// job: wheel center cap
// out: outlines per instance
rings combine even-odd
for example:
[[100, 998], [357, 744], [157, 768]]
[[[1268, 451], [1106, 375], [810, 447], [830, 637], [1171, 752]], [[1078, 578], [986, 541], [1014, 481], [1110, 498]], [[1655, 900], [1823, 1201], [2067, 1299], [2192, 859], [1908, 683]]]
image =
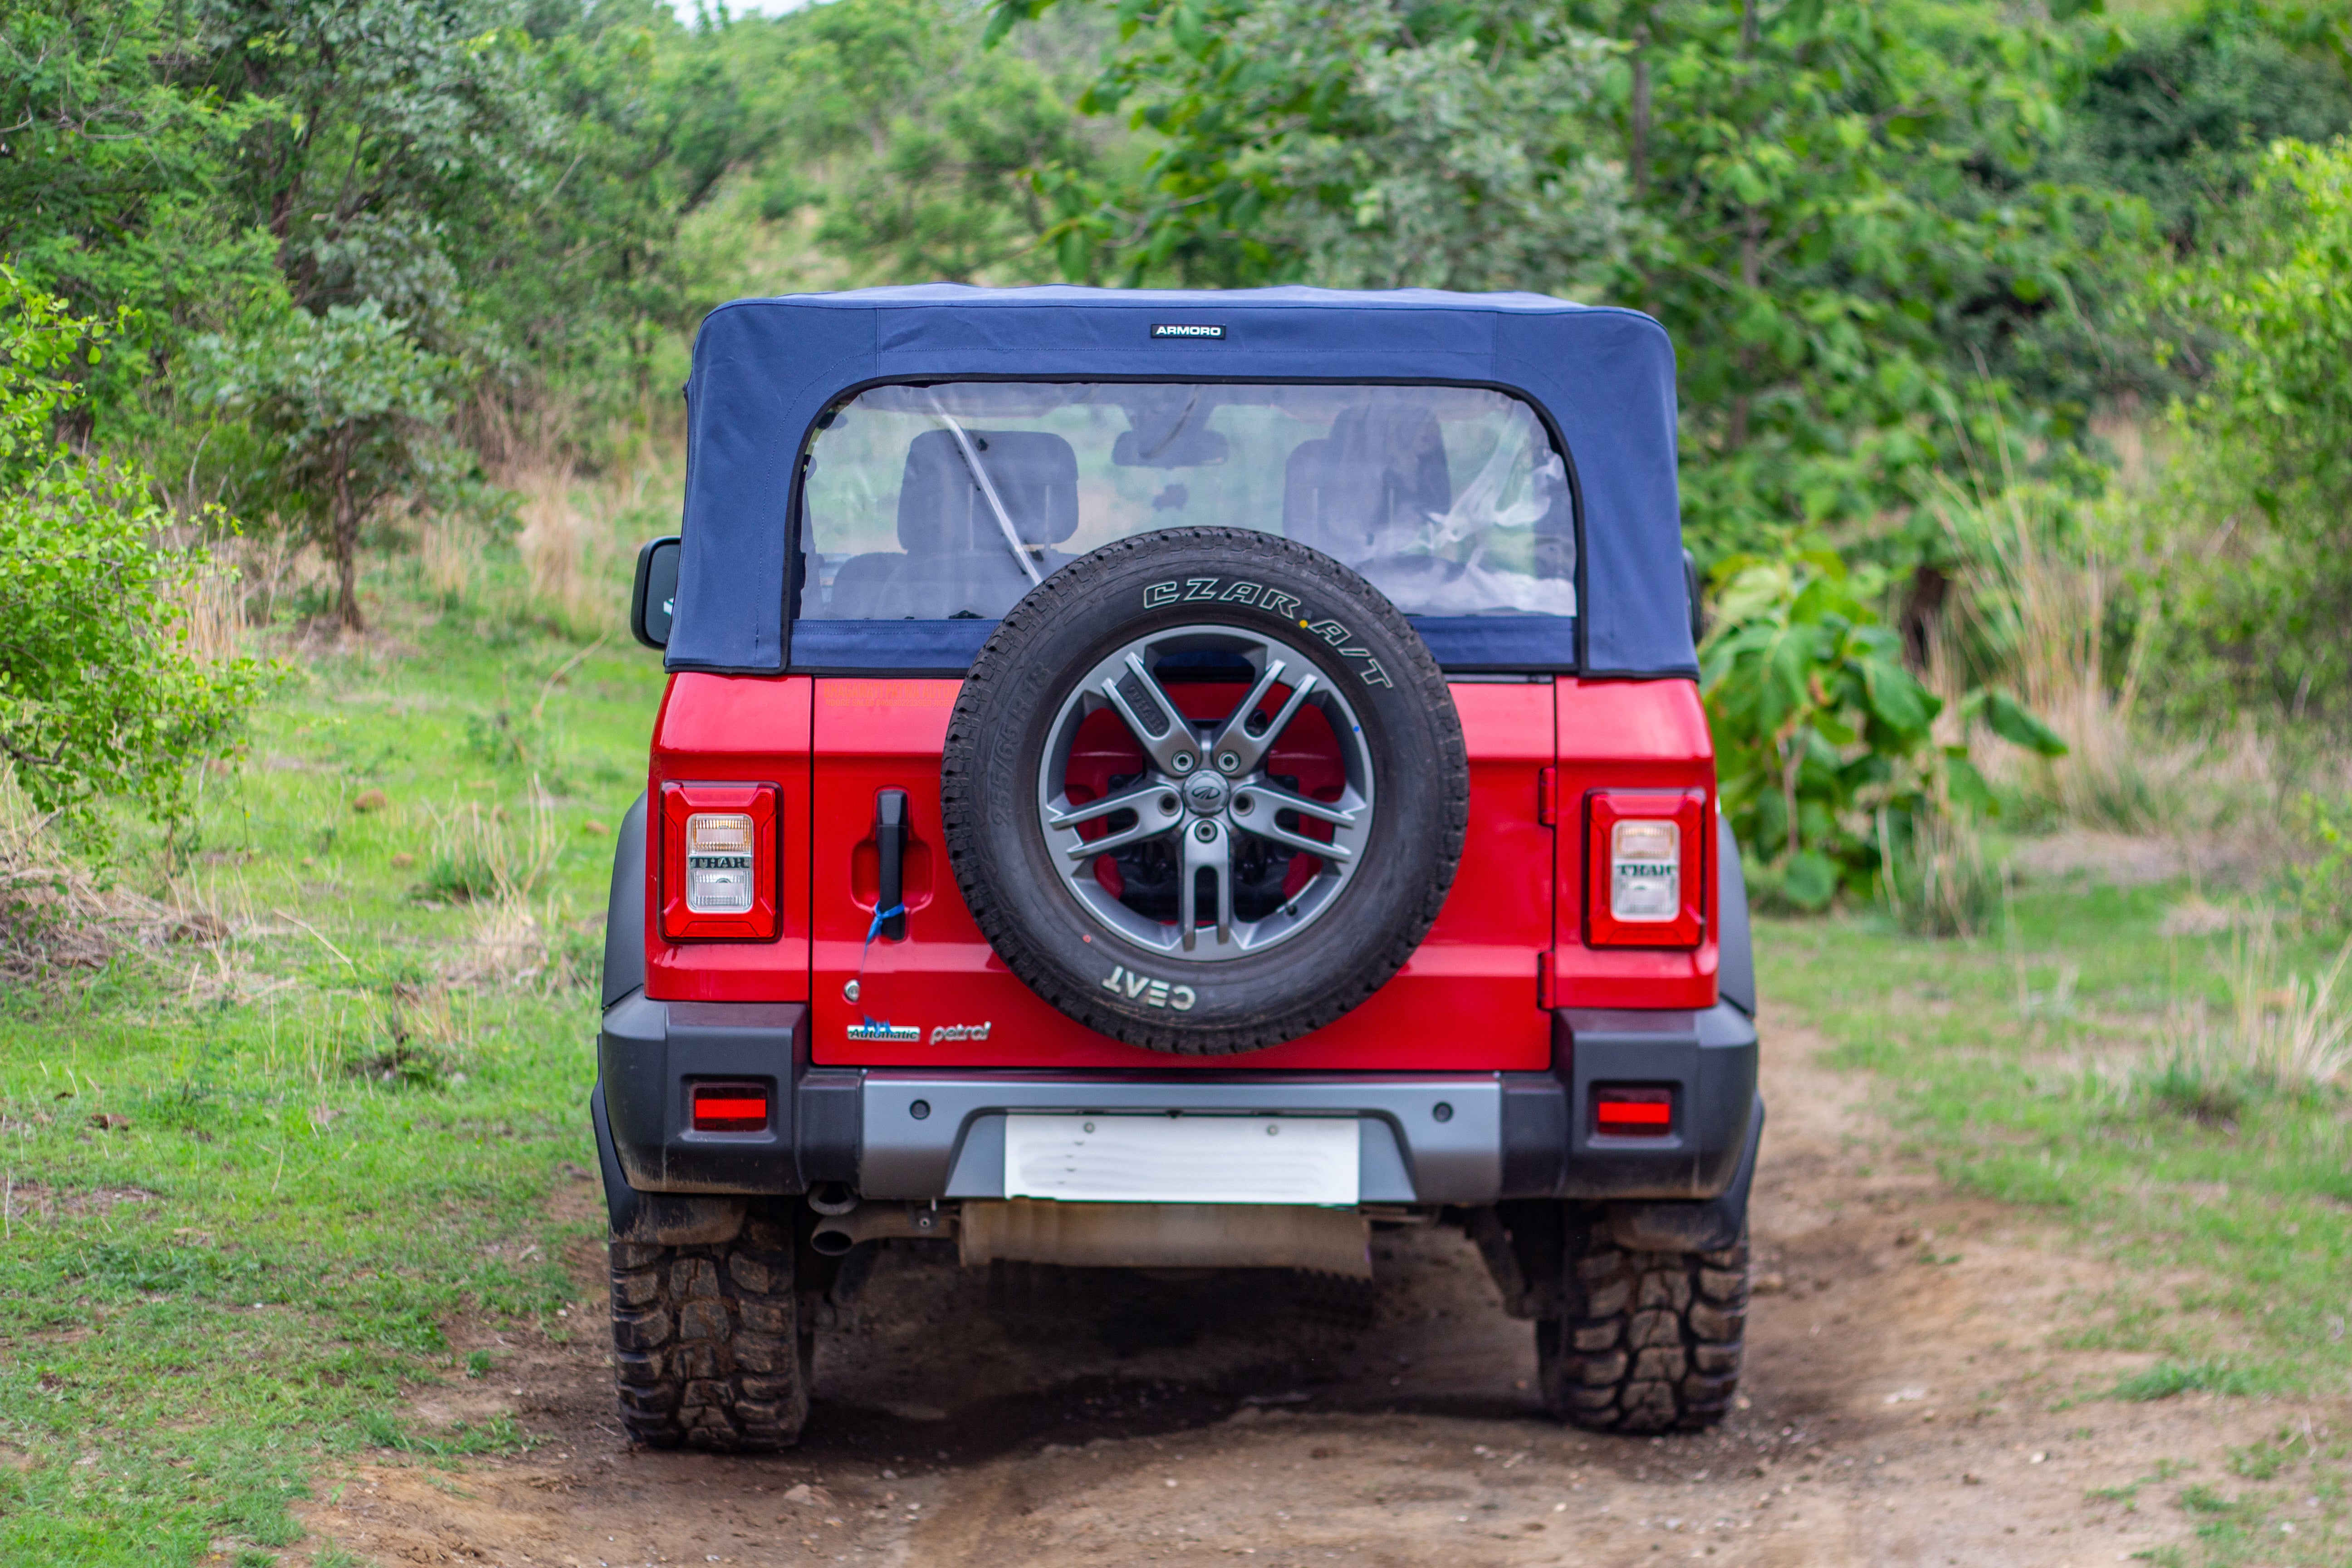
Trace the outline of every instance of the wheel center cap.
[[1229, 796], [1229, 787], [1223, 778], [1213, 773], [1197, 773], [1186, 781], [1182, 787], [1183, 797], [1188, 807], [1195, 815], [1204, 816], [1213, 816], [1224, 809]]

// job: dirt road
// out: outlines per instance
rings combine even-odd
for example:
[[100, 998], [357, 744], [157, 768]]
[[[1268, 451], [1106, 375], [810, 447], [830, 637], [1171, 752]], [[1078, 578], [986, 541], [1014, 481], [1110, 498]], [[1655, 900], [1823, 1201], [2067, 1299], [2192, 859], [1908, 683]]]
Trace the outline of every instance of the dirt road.
[[[2343, 1429], [2347, 1413], [2190, 1394], [2151, 1405], [2095, 1400], [2053, 1412], [2058, 1394], [2103, 1387], [2138, 1359], [2065, 1350], [2056, 1342], [2069, 1310], [2106, 1283], [2100, 1266], [2064, 1255], [2015, 1212], [1957, 1198], [1898, 1161], [1884, 1129], [1858, 1104], [1864, 1085], [1816, 1065], [1817, 1037], [1779, 1024], [1767, 1034], [1768, 1133], [1753, 1218], [1759, 1279], [1743, 1407], [1717, 1434], [1664, 1440], [1608, 1440], [1564, 1431], [1535, 1412], [1530, 1327], [1507, 1320], [1469, 1245], [1452, 1231], [1398, 1232], [1381, 1240], [1376, 1313], [1369, 1328], [1328, 1325], [1310, 1303], [1266, 1300], [1245, 1274], [1218, 1286], [1108, 1284], [1081, 1298], [1024, 1304], [988, 1300], [981, 1275], [887, 1258], [866, 1289], [856, 1325], [822, 1342], [809, 1438], [791, 1455], [751, 1460], [634, 1452], [620, 1438], [593, 1318], [572, 1343], [458, 1335], [498, 1357], [491, 1380], [429, 1391], [414, 1414], [424, 1426], [507, 1411], [544, 1441], [528, 1456], [446, 1469], [367, 1464], [325, 1481], [307, 1520], [316, 1534], [377, 1562], [617, 1567], [660, 1563], [1119, 1564], [1235, 1558], [1268, 1564], [2108, 1564], [2189, 1533], [2189, 1524], [2153, 1485], [2132, 1506], [2085, 1495], [2188, 1463], [2220, 1479], [2223, 1450], [2308, 1417]], [[583, 1248], [583, 1280], [597, 1279], [598, 1255]]]

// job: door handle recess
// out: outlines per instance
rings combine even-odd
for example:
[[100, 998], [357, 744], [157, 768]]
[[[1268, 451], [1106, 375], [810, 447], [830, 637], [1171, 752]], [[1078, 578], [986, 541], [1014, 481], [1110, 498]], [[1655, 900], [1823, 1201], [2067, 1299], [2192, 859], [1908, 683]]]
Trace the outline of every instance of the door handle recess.
[[887, 789], [878, 793], [875, 826], [878, 861], [877, 911], [899, 910], [882, 923], [880, 934], [885, 940], [896, 942], [906, 940], [907, 918], [904, 910], [904, 852], [908, 828], [908, 796], [903, 790]]

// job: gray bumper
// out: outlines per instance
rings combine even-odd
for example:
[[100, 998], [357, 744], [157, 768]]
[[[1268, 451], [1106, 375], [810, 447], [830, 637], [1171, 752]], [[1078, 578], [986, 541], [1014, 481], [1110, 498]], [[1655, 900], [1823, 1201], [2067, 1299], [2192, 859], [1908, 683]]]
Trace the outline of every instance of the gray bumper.
[[[793, 1194], [826, 1181], [882, 1200], [1003, 1197], [1005, 1116], [1015, 1112], [1265, 1114], [1353, 1118], [1359, 1122], [1364, 1203], [1476, 1205], [1511, 1197], [1710, 1200], [1731, 1186], [1758, 1122], [1756, 1031], [1745, 1014], [1726, 1004], [1703, 1012], [1558, 1013], [1553, 1068], [1540, 1073], [1283, 1075], [1235, 1069], [1225, 1073], [1064, 1075], [1004, 1069], [943, 1071], [811, 1067], [806, 1009], [799, 1005], [665, 1004], [632, 990], [606, 1010], [600, 1043], [600, 1146], [634, 1193]], [[1618, 1083], [1668, 1087], [1676, 1108], [1670, 1136], [1636, 1140], [1596, 1135], [1589, 1105], [1595, 1086]], [[709, 1079], [762, 1082], [772, 1089], [772, 1125], [757, 1132], [698, 1133], [690, 1128], [693, 1083]]]

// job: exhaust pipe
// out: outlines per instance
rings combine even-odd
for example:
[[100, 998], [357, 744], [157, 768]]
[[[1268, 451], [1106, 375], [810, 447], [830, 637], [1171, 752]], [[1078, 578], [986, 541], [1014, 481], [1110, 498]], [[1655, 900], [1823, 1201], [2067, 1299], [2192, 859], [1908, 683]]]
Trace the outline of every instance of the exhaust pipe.
[[823, 1256], [841, 1257], [864, 1242], [889, 1238], [943, 1238], [956, 1234], [956, 1217], [952, 1211], [929, 1203], [909, 1203], [901, 1205], [859, 1205], [824, 1219], [812, 1234], [811, 1246]]
[[1363, 1215], [1350, 1210], [1297, 1205], [1112, 1204], [1015, 1200], [964, 1202], [958, 1231], [961, 1264], [972, 1267], [1001, 1260], [1077, 1267], [1177, 1268], [1286, 1268], [1370, 1280], [1369, 1226]]

